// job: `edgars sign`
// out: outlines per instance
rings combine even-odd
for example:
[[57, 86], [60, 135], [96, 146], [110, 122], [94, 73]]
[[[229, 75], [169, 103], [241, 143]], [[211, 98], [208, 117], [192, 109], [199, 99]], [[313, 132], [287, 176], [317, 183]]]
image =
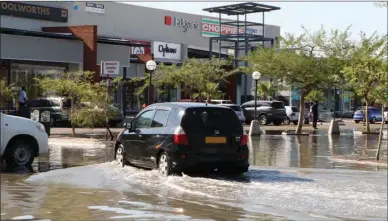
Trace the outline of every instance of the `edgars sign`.
[[181, 58], [181, 44], [170, 43], [162, 42], [154, 42], [153, 45], [153, 52], [155, 60], [179, 60], [180, 62]]
[[0, 15], [4, 15], [11, 16], [28, 18], [32, 19], [45, 20], [59, 22], [68, 22], [68, 9], [50, 7], [44, 6], [27, 4], [23, 3], [13, 2], [0, 2]]
[[183, 32], [187, 32], [188, 29], [197, 29], [199, 28], [199, 24], [197, 23], [188, 21], [183, 18], [167, 16], [165, 16], [165, 25], [169, 25], [170, 26], [172, 25], [177, 27], [181, 27], [183, 30]]

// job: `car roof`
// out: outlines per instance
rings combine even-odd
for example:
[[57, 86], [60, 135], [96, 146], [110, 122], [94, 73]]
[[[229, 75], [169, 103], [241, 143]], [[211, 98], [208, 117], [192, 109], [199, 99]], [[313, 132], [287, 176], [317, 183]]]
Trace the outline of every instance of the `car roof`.
[[150, 105], [146, 108], [159, 107], [174, 107], [182, 109], [192, 108], [199, 107], [209, 107], [224, 108], [228, 108], [226, 107], [222, 107], [222, 105], [209, 104], [204, 103], [190, 102], [167, 102], [163, 103], [158, 103]]
[[241, 105], [235, 104], [216, 104], [219, 106], [239, 106]]
[[[281, 102], [283, 103], [283, 101], [275, 100], [257, 100], [257, 102], [266, 103]], [[243, 105], [246, 104], [250, 104], [255, 102], [255, 100], [253, 100], [243, 103]]]

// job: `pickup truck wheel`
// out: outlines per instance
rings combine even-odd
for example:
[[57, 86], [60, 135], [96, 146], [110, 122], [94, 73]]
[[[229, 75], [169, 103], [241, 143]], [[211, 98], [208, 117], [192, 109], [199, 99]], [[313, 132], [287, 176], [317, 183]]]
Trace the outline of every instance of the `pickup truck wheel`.
[[12, 143], [8, 148], [10, 148], [8, 152], [7, 150], [7, 155], [5, 158], [6, 163], [10, 166], [14, 167], [23, 166], [30, 166], [32, 163], [34, 159], [34, 154], [33, 147], [28, 142], [20, 140], [17, 140], [13, 142]]

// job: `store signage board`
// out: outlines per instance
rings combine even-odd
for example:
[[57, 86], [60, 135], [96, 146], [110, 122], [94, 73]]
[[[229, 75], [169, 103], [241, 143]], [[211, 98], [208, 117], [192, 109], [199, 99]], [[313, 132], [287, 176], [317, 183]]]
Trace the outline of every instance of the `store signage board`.
[[145, 54], [145, 48], [143, 47], [135, 46], [131, 46], [131, 54], [135, 55], [138, 54]]
[[119, 75], [120, 64], [119, 61], [101, 61], [100, 70], [101, 68], [100, 73], [104, 75], [115, 76]]
[[190, 29], [197, 29], [199, 28], [199, 24], [195, 22], [189, 21], [184, 18], [179, 17], [165, 16], [165, 17], [164, 21], [165, 25], [179, 27], [180, 29], [181, 27], [183, 32], [186, 32]]
[[27, 18], [40, 20], [44, 20], [58, 22], [64, 22], [64, 23], [68, 22], [68, 10], [63, 8], [58, 8], [50, 7], [39, 5], [35, 5], [16, 2], [9, 2], [3, 1], [5, 2], [0, 2], [0, 15], [5, 15], [10, 16]]
[[94, 13], [98, 13], [103, 14], [105, 13], [105, 9], [104, 4], [95, 3], [91, 2], [86, 2], [85, 5], [86, 3], [85, 7], [85, 11], [86, 11]]
[[181, 49], [181, 44], [173, 43], [169, 43], [156, 41], [154, 42], [153, 43], [153, 52], [155, 60], [171, 60], [180, 61], [182, 56], [180, 55], [182, 54]]
[[[202, 36], [205, 37], [219, 37], [220, 33], [220, 24], [219, 20], [215, 19], [206, 18], [202, 18]], [[221, 27], [221, 31], [222, 35], [228, 35], [237, 34], [237, 28], [236, 26], [226, 25], [222, 25]], [[261, 26], [253, 26], [255, 27], [250, 26], [252, 27], [247, 27], [247, 34], [259, 35], [263, 35], [263, 27]], [[239, 34], [244, 34], [244, 27], [240, 27], [239, 30]]]

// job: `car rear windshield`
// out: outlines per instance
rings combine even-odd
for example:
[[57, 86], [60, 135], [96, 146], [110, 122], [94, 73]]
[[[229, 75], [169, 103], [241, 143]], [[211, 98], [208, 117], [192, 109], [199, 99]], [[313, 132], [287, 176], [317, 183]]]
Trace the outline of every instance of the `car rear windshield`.
[[234, 110], [235, 111], [242, 111], [241, 107], [237, 105], [229, 105], [226, 107], [228, 107]]
[[292, 107], [292, 112], [299, 112], [299, 109], [296, 107]]
[[281, 102], [273, 102], [271, 106], [273, 107], [271, 108], [278, 109], [284, 109], [285, 108], [283, 103]]
[[242, 127], [236, 114], [233, 110], [224, 108], [218, 108], [208, 107], [206, 108], [200, 107], [196, 108], [190, 108], [186, 109], [185, 114], [182, 120], [182, 126], [184, 130], [188, 133], [207, 133], [207, 131], [217, 129], [224, 134], [242, 133]]
[[50, 107], [51, 105], [49, 101], [45, 99], [38, 99], [36, 100], [32, 100], [29, 104], [30, 107], [36, 107], [34, 108], [41, 107]]

